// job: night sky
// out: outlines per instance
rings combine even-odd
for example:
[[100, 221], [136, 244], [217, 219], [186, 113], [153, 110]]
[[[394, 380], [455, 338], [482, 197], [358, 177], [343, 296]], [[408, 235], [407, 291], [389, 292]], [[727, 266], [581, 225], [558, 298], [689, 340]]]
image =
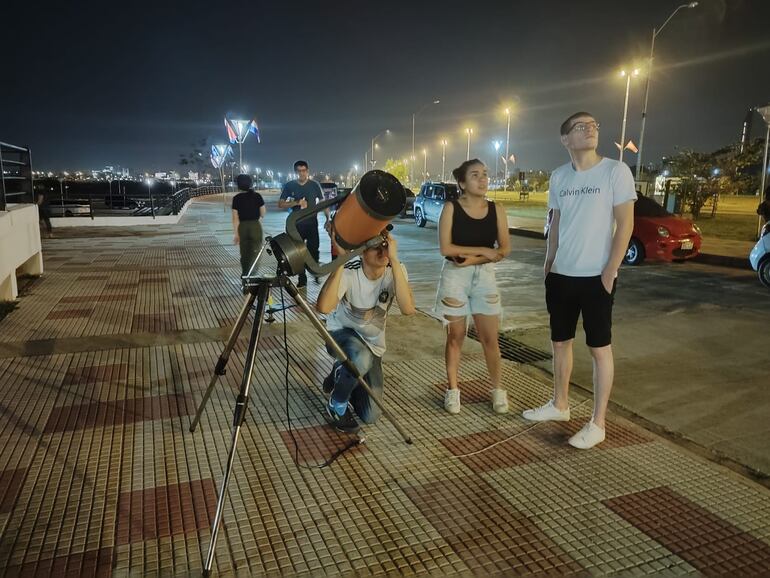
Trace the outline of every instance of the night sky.
[[[429, 147], [429, 172], [440, 173], [440, 136], [448, 138], [447, 171], [466, 158], [465, 126], [474, 127], [471, 154], [494, 164], [493, 139], [505, 140], [505, 104], [514, 105], [510, 144], [520, 169], [551, 169], [567, 160], [557, 136], [562, 119], [575, 110], [591, 110], [602, 124], [600, 152], [615, 157], [614, 140], [619, 140], [625, 83], [616, 73], [625, 64], [642, 63], [649, 51], [652, 28], [660, 25], [679, 4], [676, 0], [488, 2], [446, 1], [407, 2], [84, 2], [72, 3], [8, 2], [2, 9], [3, 80], [0, 84], [0, 141], [31, 146], [36, 170], [88, 169], [117, 164], [137, 171], [178, 169], [178, 159], [197, 139], [224, 142], [223, 114], [258, 119], [263, 143], [248, 139], [244, 159], [251, 165], [287, 172], [296, 158], [308, 159], [312, 169], [340, 172], [362, 162], [372, 136], [387, 128], [394, 132], [379, 140], [378, 168], [386, 157], [402, 158], [411, 152], [411, 114], [437, 97], [442, 103], [427, 107], [417, 119], [417, 150]], [[701, 0], [698, 8], [681, 10], [657, 38], [644, 159], [656, 161], [682, 147], [708, 151], [738, 140], [747, 108], [770, 103], [770, 0]], [[638, 144], [644, 80], [632, 81], [627, 135]], [[763, 121], [756, 115], [753, 136], [764, 134]]]

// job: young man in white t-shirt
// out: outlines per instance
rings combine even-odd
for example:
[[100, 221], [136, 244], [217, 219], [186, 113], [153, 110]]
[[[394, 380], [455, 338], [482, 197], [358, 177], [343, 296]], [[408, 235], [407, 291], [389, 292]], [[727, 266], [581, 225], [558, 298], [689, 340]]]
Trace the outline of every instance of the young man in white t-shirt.
[[547, 306], [550, 316], [551, 338], [553, 351], [554, 383], [554, 397], [544, 406], [522, 412], [525, 418], [534, 421], [569, 421], [568, 389], [573, 363], [572, 349], [578, 318], [582, 312], [587, 344], [593, 357], [594, 404], [592, 419], [569, 440], [570, 445], [582, 449], [588, 449], [604, 441], [606, 412], [614, 375], [614, 365], [611, 344], [612, 311], [617, 273], [626, 252], [633, 228], [633, 204], [636, 199], [634, 180], [630, 170], [624, 163], [602, 157], [597, 153], [599, 125], [590, 113], [581, 112], [571, 115], [561, 126], [561, 141], [569, 153], [572, 161], [552, 171], [549, 189], [549, 209], [553, 210], [544, 268]]
[[[388, 312], [395, 298], [403, 315], [412, 315], [416, 310], [405, 267], [399, 262], [396, 241], [390, 234], [384, 234], [382, 245], [365, 250], [360, 259], [354, 260], [335, 270], [325, 282], [319, 294], [316, 306], [317, 311], [327, 315], [327, 328], [341, 348], [350, 359], [378, 397], [382, 399], [383, 383], [381, 360], [386, 348], [385, 327]], [[331, 395], [326, 410], [332, 425], [341, 431], [352, 432], [359, 430], [358, 425], [349, 408], [348, 403], [364, 423], [374, 423], [382, 413], [346, 367], [337, 361], [323, 385], [324, 391]], [[345, 250], [336, 244], [337, 254], [344, 254]], [[327, 346], [330, 356], [334, 352]]]

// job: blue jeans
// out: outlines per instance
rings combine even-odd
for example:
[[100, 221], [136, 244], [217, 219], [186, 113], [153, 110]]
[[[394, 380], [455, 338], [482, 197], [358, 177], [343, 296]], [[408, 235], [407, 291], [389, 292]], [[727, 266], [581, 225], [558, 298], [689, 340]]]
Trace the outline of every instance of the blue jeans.
[[[331, 335], [363, 376], [379, 400], [382, 400], [384, 382], [380, 357], [374, 355], [362, 339], [353, 329], [343, 328], [338, 330], [330, 331]], [[369, 395], [359, 383], [356, 378], [340, 361], [335, 361], [332, 371], [334, 381], [334, 389], [331, 396], [331, 400], [336, 403], [351, 403], [355, 412], [364, 423], [375, 423], [381, 414], [380, 408], [371, 400]], [[327, 344], [327, 352], [334, 357], [334, 353]]]

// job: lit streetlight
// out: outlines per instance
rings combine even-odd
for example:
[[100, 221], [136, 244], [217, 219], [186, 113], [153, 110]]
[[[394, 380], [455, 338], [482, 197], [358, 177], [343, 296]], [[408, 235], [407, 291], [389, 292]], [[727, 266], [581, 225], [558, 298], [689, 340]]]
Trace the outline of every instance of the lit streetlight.
[[498, 179], [499, 173], [498, 174], [498, 169], [499, 151], [502, 144], [501, 142], [496, 140], [497, 141], [493, 141], [493, 146], [495, 150], [495, 167], [494, 180]]
[[636, 175], [637, 181], [640, 177], [642, 168], [642, 156], [644, 140], [648, 101], [655, 43], [656, 38], [668, 23], [681, 9], [688, 8], [694, 8], [698, 6], [698, 2], [694, 1], [677, 7], [659, 28], [653, 28], [650, 55], [647, 70], [647, 74], [643, 110], [637, 158]]
[[471, 135], [473, 134], [473, 129], [471, 128], [466, 128], [465, 130], [467, 134], [467, 149], [466, 160], [470, 160]]
[[624, 108], [620, 146], [619, 160], [622, 162], [625, 148], [625, 142], [626, 128], [628, 104], [629, 99], [630, 85], [631, 78], [639, 75], [639, 69], [635, 69], [630, 72], [623, 70], [620, 72], [620, 76], [627, 78], [626, 87]]
[[155, 215], [154, 202], [152, 193], [152, 189], [153, 179], [147, 177], [146, 182], [148, 186], [149, 198], [152, 217], [154, 219], [155, 219]]
[[375, 156], [374, 151], [375, 153], [375, 146], [377, 138], [378, 138], [384, 134], [390, 134], [390, 129], [385, 129], [387, 130], [382, 131], [375, 136], [371, 140], [371, 156], [370, 160], [373, 170], [376, 163]]
[[[432, 104], [440, 104], [440, 99], [436, 99], [431, 102], [424, 105], [414, 113], [412, 115], [412, 150], [411, 157], [413, 161], [415, 158], [415, 127], [416, 117], [426, 108]], [[413, 177], [410, 172], [410, 182], [412, 181]]]
[[448, 143], [449, 142], [445, 139], [441, 139], [442, 151], [442, 163], [441, 178], [442, 182], [445, 181], [445, 159], [446, 147]]
[[508, 177], [509, 176], [508, 169], [508, 164], [510, 157], [509, 145], [510, 143], [510, 128], [511, 112], [510, 108], [506, 108], [504, 112], [506, 113], [507, 119], [506, 144], [505, 154], [504, 181], [504, 187], [507, 187]]

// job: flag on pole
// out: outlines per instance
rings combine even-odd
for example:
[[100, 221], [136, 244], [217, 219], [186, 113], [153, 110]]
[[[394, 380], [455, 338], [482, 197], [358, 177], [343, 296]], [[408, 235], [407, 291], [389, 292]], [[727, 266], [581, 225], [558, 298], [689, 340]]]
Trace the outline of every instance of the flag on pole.
[[249, 124], [249, 126], [248, 131], [254, 134], [256, 139], [258, 143], [261, 143], [260, 134], [256, 120], [257, 119], [252, 119]]
[[[630, 139], [623, 149], [631, 151], [633, 153], [638, 153], [638, 149], [631, 139]], [[617, 142], [614, 143], [618, 150], [622, 149], [621, 148], [621, 145]]]
[[230, 155], [232, 151], [232, 147], [229, 145], [212, 145], [211, 149], [210, 158], [212, 164], [215, 168], [219, 168], [223, 165], [226, 158]]
[[235, 129], [232, 125], [232, 122], [225, 117], [224, 122], [226, 129], [228, 138], [231, 144], [237, 142], [238, 138], [237, 133]]

